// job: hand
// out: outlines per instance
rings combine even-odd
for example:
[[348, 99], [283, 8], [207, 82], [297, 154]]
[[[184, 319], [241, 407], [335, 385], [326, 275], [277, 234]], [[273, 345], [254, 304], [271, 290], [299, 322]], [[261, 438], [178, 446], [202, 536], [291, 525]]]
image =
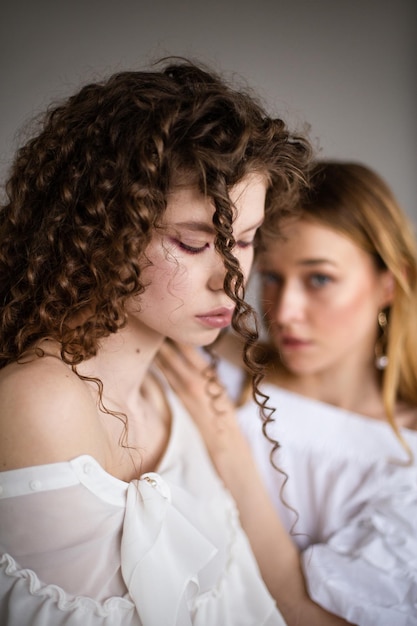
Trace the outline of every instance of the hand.
[[271, 593], [275, 598], [288, 624], [292, 626], [341, 626], [349, 623], [331, 614], [312, 602], [307, 593], [301, 569], [298, 552], [281, 523], [254, 461], [249, 445], [239, 428], [234, 405], [215, 375], [215, 370], [200, 351], [192, 347], [165, 341], [156, 358], [156, 363], [200, 430], [216, 469], [235, 499], [239, 509], [241, 523], [248, 537], [265, 581]]
[[215, 369], [200, 350], [190, 346], [175, 344], [167, 339], [162, 346], [156, 358], [157, 365], [189, 413], [199, 429], [214, 463], [220, 473], [220, 457], [225, 457], [224, 453], [231, 453], [235, 460], [239, 448], [245, 455], [249, 454], [249, 449], [246, 441], [238, 426], [235, 408], [216, 375]]

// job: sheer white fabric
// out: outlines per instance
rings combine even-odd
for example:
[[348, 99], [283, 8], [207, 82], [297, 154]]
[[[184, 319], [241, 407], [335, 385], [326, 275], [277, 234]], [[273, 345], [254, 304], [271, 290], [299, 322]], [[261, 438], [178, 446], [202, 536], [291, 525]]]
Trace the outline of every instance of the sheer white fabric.
[[263, 582], [246, 537], [240, 527], [235, 504], [215, 474], [200, 437], [190, 419], [172, 397], [174, 405], [171, 439], [165, 456], [156, 473], [146, 474], [128, 484], [109, 475], [92, 457], [85, 455], [68, 462], [22, 469], [0, 473], [0, 545], [2, 556], [0, 562], [0, 623], [5, 626], [143, 626], [261, 626], [286, 626]]
[[[262, 389], [270, 398], [268, 405], [275, 408], [275, 422], [267, 431], [282, 447], [274, 457], [277, 464], [289, 477], [282, 494], [286, 502], [298, 512], [299, 518], [295, 525], [293, 539], [303, 551], [304, 571], [312, 597], [325, 608], [360, 626], [417, 626], [417, 467], [402, 467], [398, 462], [406, 460], [407, 456], [388, 424], [348, 412], [265, 384]], [[272, 468], [269, 459], [271, 445], [262, 434], [258, 409], [252, 401], [239, 410], [240, 424], [252, 447], [262, 474], [286, 528], [290, 530], [296, 520], [296, 515], [283, 504], [279, 494], [285, 478]], [[238, 369], [222, 362], [219, 372], [224, 383], [236, 394], [242, 377]], [[402, 433], [417, 457], [417, 433], [403, 428]]]

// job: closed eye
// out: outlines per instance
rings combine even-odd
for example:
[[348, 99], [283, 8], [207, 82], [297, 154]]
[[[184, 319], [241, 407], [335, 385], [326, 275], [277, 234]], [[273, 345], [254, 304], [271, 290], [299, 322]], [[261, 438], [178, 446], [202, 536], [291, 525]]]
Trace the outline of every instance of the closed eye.
[[254, 246], [254, 240], [250, 240], [252, 241], [240, 241], [236, 242], [236, 245], [241, 249], [246, 249]]
[[187, 253], [188, 254], [197, 254], [202, 253], [205, 249], [209, 248], [210, 243], [206, 243], [201, 246], [193, 246], [189, 245], [178, 239], [172, 239], [171, 241], [181, 250]]

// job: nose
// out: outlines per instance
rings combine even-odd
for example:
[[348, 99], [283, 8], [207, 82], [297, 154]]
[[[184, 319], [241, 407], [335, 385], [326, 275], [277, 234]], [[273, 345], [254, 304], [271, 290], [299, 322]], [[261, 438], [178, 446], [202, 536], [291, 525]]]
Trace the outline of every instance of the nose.
[[[217, 252], [216, 252], [209, 277], [208, 284], [210, 289], [214, 291], [224, 290], [224, 281], [227, 271], [225, 266], [223, 257]], [[243, 285], [246, 285], [253, 261], [254, 252], [252, 247], [240, 251], [237, 247], [233, 249], [232, 254], [237, 264], [243, 279]], [[235, 283], [237, 279], [233, 278], [231, 284], [232, 290]], [[236, 270], [231, 269], [234, 276], [236, 275]]]
[[209, 267], [207, 283], [208, 287], [211, 291], [224, 291], [224, 279], [226, 274], [226, 270], [223, 259], [220, 254], [217, 252], [213, 255], [213, 259]]
[[274, 289], [264, 289], [263, 300], [264, 298], [264, 309], [269, 322], [282, 327], [288, 326], [292, 323], [302, 320], [304, 313], [304, 301], [302, 292], [296, 285], [290, 282], [283, 282]]

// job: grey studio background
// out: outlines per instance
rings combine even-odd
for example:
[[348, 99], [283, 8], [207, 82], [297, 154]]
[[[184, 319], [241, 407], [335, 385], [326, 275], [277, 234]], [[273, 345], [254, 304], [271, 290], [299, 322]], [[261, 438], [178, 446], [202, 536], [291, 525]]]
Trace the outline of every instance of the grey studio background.
[[207, 64], [231, 77], [237, 72], [258, 92], [270, 110], [285, 117], [293, 128], [301, 129], [306, 122], [310, 125], [310, 135], [323, 156], [359, 160], [376, 169], [389, 183], [403, 206], [417, 224], [416, 142], [417, 138], [416, 93], [416, 0], [295, 0], [211, 1], [73, 0], [66, 2], [42, 0], [3, 0], [0, 11], [1, 114], [0, 119], [0, 174], [4, 181], [9, 161], [19, 142], [18, 130], [51, 101], [70, 94], [85, 82], [123, 69], [142, 69], [155, 59], [168, 54], [183, 55]]

